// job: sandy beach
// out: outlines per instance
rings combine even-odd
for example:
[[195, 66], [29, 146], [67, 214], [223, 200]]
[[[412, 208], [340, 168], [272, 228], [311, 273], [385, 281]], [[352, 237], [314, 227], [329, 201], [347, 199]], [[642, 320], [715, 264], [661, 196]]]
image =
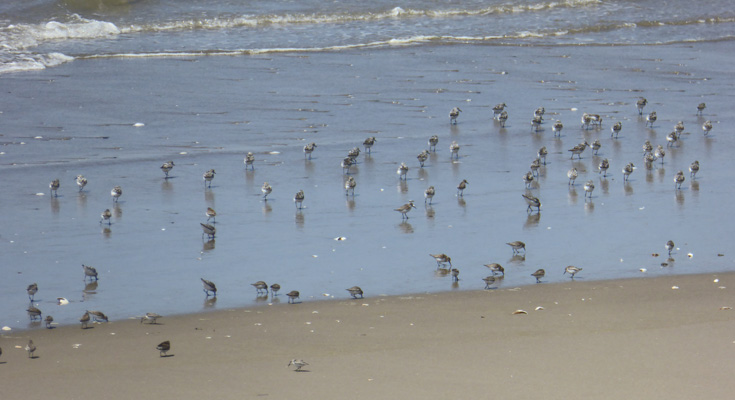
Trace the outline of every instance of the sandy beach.
[[[4, 333], [0, 339], [3, 350], [0, 367], [4, 382], [0, 394], [5, 399], [57, 397], [67, 399], [86, 398], [92, 390], [110, 399], [151, 398], [285, 398], [360, 399], [387, 398], [464, 399], [493, 397], [563, 399], [575, 398], [608, 399], [631, 398], [662, 399], [729, 399], [735, 386], [730, 378], [735, 347], [732, 286], [735, 273], [721, 273], [589, 282], [575, 281], [504, 289], [377, 297], [358, 299], [268, 305], [162, 318], [158, 324], [142, 324], [136, 319], [99, 324], [83, 330], [78, 326], [65, 326], [54, 329]], [[170, 339], [170, 357], [160, 357], [155, 345]], [[23, 349], [30, 338], [37, 345], [36, 358], [30, 360]], [[293, 357], [310, 363], [300, 373], [287, 365]], [[513, 314], [517, 310], [525, 310], [528, 314]]]

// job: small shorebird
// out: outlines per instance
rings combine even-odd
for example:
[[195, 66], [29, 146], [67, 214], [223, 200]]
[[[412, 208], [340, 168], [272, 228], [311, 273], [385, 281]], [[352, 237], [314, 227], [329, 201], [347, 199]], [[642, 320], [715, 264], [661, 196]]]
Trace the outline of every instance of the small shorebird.
[[616, 140], [618, 137], [618, 135], [622, 129], [622, 123], [620, 122], [616, 122], [611, 128], [611, 138], [614, 136]]
[[268, 182], [264, 182], [264, 183], [261, 188], [261, 190], [263, 194], [263, 199], [267, 201], [267, 196], [272, 192], [272, 188], [270, 184]]
[[567, 176], [569, 180], [567, 185], [574, 186], [576, 179], [578, 176], [578, 171], [577, 169], [573, 167], [567, 172]]
[[569, 273], [572, 280], [574, 278], [576, 274], [577, 273], [583, 269], [573, 266], [567, 266], [563, 274]]
[[534, 112], [534, 116], [537, 116], [543, 118], [543, 117], [545, 113], [545, 108], [543, 107], [538, 107]]
[[592, 180], [588, 180], [584, 185], [585, 194], [585, 198], [592, 198], [592, 192], [594, 191], [595, 187], [594, 183]]
[[80, 193], [84, 188], [87, 185], [88, 181], [83, 175], [78, 175], [75, 180], [77, 185], [78, 185]]
[[536, 283], [541, 283], [540, 279], [544, 277], [545, 275], [545, 270], [543, 269], [539, 269], [530, 275], [536, 278]]
[[667, 147], [675, 147], [675, 145], [678, 141], [679, 140], [679, 136], [676, 131], [673, 131], [668, 134], [666, 138], [667, 142]]
[[300, 359], [292, 359], [287, 366], [288, 367], [292, 365], [296, 366], [296, 367], [295, 371], [301, 371], [301, 367], [302, 368], [305, 366], [309, 365], [308, 363]]
[[666, 152], [661, 145], [658, 145], [654, 152], [654, 155], [656, 158], [661, 160], [661, 164], [665, 163], [664, 162], [664, 158], [666, 154]]
[[683, 121], [678, 121], [676, 125], [675, 124], [674, 129], [677, 134], [678, 137], [684, 130], [685, 129]]
[[84, 278], [85, 282], [88, 277], [89, 277], [91, 282], [93, 278], [96, 282], [98, 279], [98, 275], [97, 270], [93, 267], [82, 264], [82, 267], [84, 271]]
[[573, 159], [573, 156], [576, 155], [578, 156], [578, 159], [581, 159], [581, 154], [589, 145], [590, 144], [586, 141], [585, 141], [567, 150], [572, 153], [570, 159]]
[[287, 292], [288, 299], [289, 297], [288, 303], [294, 304], [296, 299], [299, 299], [300, 294], [299, 291], [293, 290], [288, 293]]
[[559, 120], [557, 120], [552, 126], [552, 130], [554, 134], [555, 138], [556, 136], [560, 137], [563, 129], [563, 123]]
[[200, 223], [203, 233], [207, 235], [208, 239], [215, 239], [216, 229], [213, 225], [204, 223]]
[[83, 329], [87, 329], [88, 327], [88, 323], [90, 322], [91, 318], [89, 313], [88, 312], [84, 312], [86, 313], [80, 318], [81, 328]]
[[512, 247], [513, 253], [513, 254], [517, 254], [520, 253], [521, 248], [525, 254], [526, 249], [525, 248], [525, 243], [521, 241], [514, 241], [512, 242], [505, 243], [508, 245]]
[[700, 168], [699, 162], [696, 159], [690, 166], [689, 168], [690, 172], [690, 176], [692, 179], [696, 179], [696, 175]]
[[636, 168], [632, 162], [626, 164], [622, 171], [624, 175], [624, 182], [628, 181], [630, 175], [635, 169]]
[[425, 191], [424, 195], [425, 199], [425, 205], [428, 200], [428, 204], [431, 205], [433, 201], [433, 198], [435, 194], [435, 190], [434, 186], [429, 186]]
[[482, 279], [485, 283], [485, 289], [490, 289], [490, 286], [495, 283], [496, 279], [495, 276], [488, 276]]
[[457, 189], [458, 190], [457, 194], [459, 197], [463, 197], [463, 192], [466, 188], [468, 184], [467, 180], [465, 179], [464, 179], [458, 184]]
[[644, 107], [647, 105], [647, 99], [642, 97], [637, 101], [637, 103], [636, 104], [639, 115], [642, 115]]
[[175, 165], [173, 161], [167, 161], [162, 164], [160, 168], [164, 173], [165, 174], [165, 178], [163, 179], [168, 179], [169, 177], [169, 172], [172, 170]]
[[111, 191], [110, 193], [113, 199], [113, 202], [118, 202], [120, 197], [122, 194], [123, 193], [122, 190], [121, 186], [115, 186]]
[[352, 149], [348, 151], [348, 157], [352, 159], [355, 165], [356, 163], [357, 165], [357, 159], [360, 153], [360, 151], [359, 147], [353, 147]]
[[47, 329], [51, 329], [52, 328], [51, 324], [52, 324], [54, 320], [52, 316], [48, 315], [47, 316], [44, 321], [45, 322], [45, 326]]
[[399, 176], [399, 180], [407, 180], [407, 173], [409, 169], [409, 168], [405, 163], [401, 163], [396, 172]]
[[428, 139], [429, 150], [432, 151], [436, 152], [436, 147], [438, 143], [439, 139], [437, 135], [433, 135]]
[[311, 160], [312, 154], [315, 149], [318, 146], [313, 142], [308, 144], [303, 147], [303, 151], [305, 155], [305, 159]]
[[543, 160], [543, 165], [546, 165], [546, 158], [548, 154], [548, 150], [547, 150], [546, 146], [542, 146], [537, 153], [538, 158]]
[[451, 259], [452, 258], [442, 252], [441, 254], [430, 254], [430, 256], [434, 258], [437, 263], [437, 268], [439, 268], [445, 264], [447, 263], [451, 266], [452, 266]]
[[356, 185], [357, 184], [355, 180], [352, 176], [349, 176], [345, 183], [344, 188], [345, 186], [345, 194], [346, 196], [350, 194], [354, 197], [354, 193]]
[[594, 155], [598, 155], [598, 152], [601, 147], [601, 145], [600, 141], [596, 139], [593, 142], [590, 146], [592, 148], [593, 152]]
[[703, 115], [703, 112], [706, 107], [706, 103], [699, 103], [697, 107], [697, 112], [696, 114], [700, 116]]
[[646, 116], [646, 125], [649, 125], [650, 123], [650, 127], [653, 128], [654, 123], [657, 119], [657, 115], [655, 111], [653, 111]]
[[493, 263], [489, 264], [484, 264], [484, 266], [490, 269], [490, 270], [493, 274], [493, 276], [497, 275], [499, 273], [503, 275], [504, 275], [504, 269], [500, 264], [496, 263]]
[[37, 292], [38, 291], [38, 287], [37, 283], [33, 283], [27, 287], [27, 293], [29, 297], [29, 298], [32, 302], [34, 300], [34, 296]]
[[349, 157], [345, 157], [341, 162], [341, 166], [343, 170], [343, 174], [349, 174], [350, 170], [350, 167], [354, 164], [354, 160], [353, 159]]
[[586, 113], [584, 113], [581, 118], [581, 123], [583, 128], [587, 130], [588, 130], [591, 123], [592, 123], [592, 119], [590, 115]]
[[409, 219], [408, 214], [409, 210], [410, 212], [412, 208], [416, 208], [413, 201], [409, 201], [409, 202], [398, 208], [393, 210], [400, 212], [402, 215], [402, 219]]
[[424, 150], [416, 156], [420, 164], [420, 167], [423, 168], [424, 166], [425, 161], [429, 158], [429, 154], [430, 154], [428, 150]]
[[450, 144], [449, 148], [451, 153], [450, 156], [450, 158], [454, 158], [458, 159], [459, 157], [458, 153], [460, 149], [460, 145], [455, 141], [454, 141]]
[[111, 218], [112, 214], [110, 210], [111, 209], [105, 209], [101, 214], [100, 224], [102, 224], [104, 220], [105, 221], [106, 221], [108, 225], [111, 225]]
[[534, 132], [538, 132], [543, 121], [543, 119], [541, 116], [537, 115], [535, 116], [534, 116], [531, 122], [532, 130], [533, 128]]
[[493, 119], [497, 119], [507, 106], [505, 103], [502, 103], [495, 105], [492, 110], [493, 110]]
[[676, 189], [681, 189], [681, 186], [684, 181], [685, 181], [685, 177], [683, 171], [678, 171], [675, 176], [674, 179]]
[[281, 287], [280, 284], [276, 283], [270, 285], [270, 288], [272, 296], [276, 296]]
[[500, 124], [501, 128], [504, 128], [508, 118], [508, 113], [505, 111], [504, 111], [499, 115], [498, 120]]
[[646, 140], [642, 147], [643, 149], [643, 154], [651, 153], [653, 149], [653, 147], [649, 140]]
[[34, 353], [35, 352], [37, 348], [35, 344], [34, 344], [32, 340], [30, 340], [25, 348], [26, 352], [27, 351], [29, 358], [35, 358]]
[[294, 201], [296, 208], [300, 210], [303, 209], [303, 202], [305, 198], [305, 195], [303, 190], [299, 190], [295, 195], [294, 197]]
[[205, 183], [205, 187], [211, 188], [211, 184], [213, 179], [214, 179], [216, 173], [214, 169], [210, 169], [203, 174], [203, 179]]
[[100, 311], [94, 311], [87, 310], [86, 312], [90, 315], [93, 321], [98, 322], [109, 322], [108, 318], [105, 314]]
[[535, 208], [536, 208], [539, 213], [541, 204], [539, 199], [538, 198], [531, 195], [522, 194], [523, 199], [524, 198], [528, 205], [527, 210], [527, 212], [532, 212], [534, 207]]
[[644, 155], [644, 161], [646, 165], [647, 169], [651, 169], [652, 163], [656, 161], [656, 159], [657, 159], [655, 155], [651, 153], [648, 153]]
[[27, 310], [29, 316], [31, 320], [35, 320], [36, 319], [41, 320], [42, 316], [42, 311], [36, 307], [32, 305], [31, 304]]
[[254, 171], [254, 165], [255, 157], [253, 153], [252, 152], [248, 152], [245, 157], [243, 161], [246, 167], [246, 171], [250, 166], [250, 169]]
[[702, 128], [703, 131], [705, 136], [707, 136], [711, 130], [712, 130], [713, 126], [711, 121], [708, 120], [703, 123]]
[[596, 125], [598, 129], [601, 128], [602, 120], [603, 120], [601, 116], [597, 114], [589, 114], [591, 124], [594, 125]]
[[538, 170], [540, 168], [541, 164], [540, 158], [537, 158], [533, 160], [530, 166], [531, 171], [535, 177], [539, 175]]
[[207, 220], [208, 222], [211, 218], [212, 219], [215, 221], [216, 221], [216, 217], [217, 213], [216, 212], [213, 208], [210, 207], [209, 206], [205, 212], [206, 217], [207, 215]]
[[452, 124], [456, 125], [457, 123], [457, 119], [459, 115], [459, 114], [462, 110], [457, 107], [455, 107], [450, 111], [449, 115], [450, 119], [450, 124]]
[[250, 284], [255, 287], [258, 295], [265, 294], [267, 295], [268, 291], [268, 285], [263, 281], [257, 281], [257, 282]]
[[522, 178], [524, 182], [527, 189], [531, 188], [531, 185], [534, 179], [534, 175], [533, 172], [529, 171], [528, 171]]
[[371, 154], [371, 149], [372, 147], [375, 143], [377, 141], [375, 137], [368, 137], [368, 138], [364, 140], [363, 145], [365, 149], [365, 151], [369, 154]]
[[170, 350], [171, 346], [170, 341], [169, 342], [168, 340], [163, 342], [156, 346], [156, 349], [159, 350], [159, 357], [163, 357], [168, 355], [166, 353]]
[[149, 324], [157, 324], [157, 320], [158, 318], [162, 318], [162, 316], [156, 313], [152, 313], [150, 312], [148, 313], [147, 313], [141, 317], [140, 321], [141, 325], [144, 321], [150, 321]]
[[451, 270], [452, 281], [454, 282], [458, 282], [459, 281], [458, 276], [460, 271], [458, 269], [454, 268], [453, 268]]
[[358, 294], [360, 297], [361, 298], [363, 298], [363, 291], [360, 287], [356, 286], [353, 286], [353, 287], [346, 289], [350, 294], [352, 298], [357, 298]]
[[215, 284], [211, 281], [200, 278], [202, 282], [203, 286], [203, 290], [205, 291], [207, 297], [209, 297], [212, 292], [211, 297], [212, 296], [216, 297], [217, 293], [217, 289]]
[[675, 246], [674, 242], [672, 240], [668, 240], [670, 241], [667, 241], [666, 246], [665, 246], [668, 252], [668, 255], [671, 256], [671, 253]]
[[607, 170], [609, 169], [609, 163], [608, 159], [604, 159], [599, 163], [598, 168], [598, 173], [602, 173], [604, 178], [605, 177], [606, 177]]
[[54, 197], [58, 197], [58, 196], [57, 192], [60, 186], [60, 182], [59, 179], [56, 179], [49, 183], [50, 192], [53, 194]]

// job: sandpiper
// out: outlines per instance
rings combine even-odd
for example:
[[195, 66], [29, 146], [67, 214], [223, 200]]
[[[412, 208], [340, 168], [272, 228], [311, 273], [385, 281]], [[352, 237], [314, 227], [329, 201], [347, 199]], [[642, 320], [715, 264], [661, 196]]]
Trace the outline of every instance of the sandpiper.
[[159, 350], [159, 357], [163, 357], [168, 355], [166, 353], [170, 350], [171, 346], [170, 341], [169, 342], [168, 340], [163, 342], [156, 346], [156, 349]]
[[533, 160], [530, 166], [531, 171], [535, 177], [539, 175], [538, 171], [541, 165], [541, 163], [540, 158], [537, 158]]
[[393, 210], [400, 212], [402, 216], [402, 219], [409, 219], [408, 215], [408, 212], [410, 212], [412, 208], [416, 208], [413, 201], [409, 201], [409, 202], [398, 208]]
[[637, 102], [636, 104], [639, 115], [642, 115], [644, 107], [647, 105], [647, 99], [641, 97]]
[[545, 108], [543, 107], [538, 107], [534, 112], [534, 116], [536, 117], [540, 117], [542, 120], [545, 113]]
[[592, 123], [592, 119], [590, 115], [586, 113], [584, 113], [581, 118], [582, 127], [585, 129], [589, 129], [590, 124]]
[[207, 221], [209, 221], [211, 219], [215, 221], [216, 221], [216, 217], [217, 213], [213, 208], [210, 207], [209, 206], [205, 212], [205, 216], [207, 217]]
[[595, 187], [594, 183], [592, 180], [588, 180], [584, 185], [585, 194], [585, 198], [592, 198], [592, 192], [594, 191]]
[[115, 186], [111, 191], [110, 193], [113, 199], [113, 202], [118, 202], [123, 192], [121, 186]]
[[300, 371], [302, 367], [309, 365], [308, 363], [300, 359], [292, 359], [287, 366], [287, 367], [292, 365], [296, 366], [295, 372], [296, 371]]
[[105, 209], [100, 215], [100, 224], [102, 224], [105, 220], [108, 225], [111, 225], [111, 218], [112, 214], [110, 210], [111, 209]]
[[696, 179], [696, 175], [700, 168], [699, 162], [696, 159], [690, 166], [689, 168], [690, 172], [690, 176], [692, 179]]
[[675, 124], [674, 129], [677, 134], [678, 137], [684, 130], [685, 129], [683, 121], [678, 121], [676, 125]]
[[512, 247], [513, 253], [514, 254], [518, 254], [522, 249], [525, 254], [526, 249], [525, 248], [525, 243], [521, 241], [515, 241], [506, 243], [508, 245]]
[[654, 152], [654, 156], [658, 159], [660, 159], [662, 165], [664, 162], [664, 158], [666, 154], [666, 152], [661, 145], [658, 145]]
[[261, 188], [261, 190], [263, 194], [263, 199], [267, 201], [267, 196], [272, 192], [272, 188], [270, 184], [268, 182], [264, 182], [264, 183]]
[[452, 258], [443, 253], [440, 254], [430, 254], [430, 256], [434, 258], [437, 263], [438, 268], [442, 266], [447, 263], [451, 266], [452, 266], [451, 259]]
[[593, 142], [590, 146], [592, 148], [593, 152], [594, 155], [598, 155], [598, 152], [601, 147], [601, 145], [600, 141], [596, 139]]
[[569, 273], [572, 280], [574, 278], [576, 274], [577, 273], [583, 269], [573, 266], [567, 266], [563, 274]]
[[657, 158], [656, 157], [653, 153], [648, 153], [644, 155], [644, 160], [647, 169], [651, 169], [652, 165], [652, 163], [656, 161]]
[[210, 169], [203, 174], [203, 178], [206, 187], [211, 188], [211, 184], [213, 179], [214, 179], [216, 173], [214, 169]]
[[607, 170], [609, 169], [609, 163], [608, 159], [604, 159], [599, 163], [598, 168], [598, 173], [602, 173], [604, 178], [605, 177], [606, 177]]
[[504, 128], [508, 118], [508, 113], [505, 111], [504, 111], [499, 115], [498, 120], [500, 124], [501, 128]]
[[666, 247], [667, 251], [668, 251], [668, 255], [671, 256], [671, 253], [675, 246], [674, 242], [672, 240], [668, 240], [665, 247]]
[[457, 123], [457, 119], [459, 115], [459, 114], [462, 110], [457, 107], [455, 107], [450, 111], [449, 115], [450, 119], [450, 124], [452, 124], [456, 125]]
[[88, 323], [90, 322], [91, 318], [89, 313], [88, 312], [84, 312], [86, 313], [80, 318], [81, 328], [83, 329], [87, 329], [88, 327]]
[[296, 208], [300, 210], [303, 209], [303, 202], [305, 198], [305, 195], [303, 190], [299, 190], [295, 195], [294, 197], [294, 201]]
[[701, 116], [702, 114], [703, 116], [703, 112], [706, 107], [706, 103], [699, 103], [697, 107], [697, 115]]
[[27, 293], [29, 297], [29, 298], [32, 302], [34, 300], [34, 296], [37, 292], [38, 291], [38, 287], [37, 283], [33, 283], [27, 287]]
[[541, 116], [535, 115], [537, 116], [534, 116], [531, 122], [532, 129], [536, 132], [538, 132], [543, 121], [543, 119]]
[[653, 147], [649, 140], [646, 140], [642, 147], [643, 149], [643, 154], [651, 153], [653, 149]]
[[635, 169], [636, 168], [632, 162], [626, 164], [622, 171], [624, 175], [624, 182], [628, 181], [630, 175]]
[[300, 294], [299, 291], [293, 290], [288, 293], [287, 292], [288, 299], [289, 297], [288, 303], [294, 304], [296, 299], [299, 299]]
[[422, 167], [423, 169], [425, 161], [429, 158], [429, 154], [430, 154], [428, 150], [423, 150], [422, 152], [417, 155], [417, 160], [419, 161], [421, 169]]
[[345, 157], [341, 162], [341, 166], [343, 170], [343, 174], [349, 174], [351, 166], [355, 163], [353, 159], [349, 157]]
[[78, 185], [80, 193], [84, 188], [87, 185], [88, 181], [83, 175], [78, 175], [75, 180], [77, 185]]
[[215, 284], [211, 281], [203, 279], [205, 278], [200, 278], [202, 282], [203, 286], [203, 290], [205, 291], [207, 297], [209, 297], [211, 291], [211, 297], [212, 296], [216, 297], [217, 293], [217, 289]]
[[372, 147], [375, 143], [377, 141], [375, 137], [369, 137], [364, 140], [363, 145], [365, 149], [365, 151], [369, 154], [371, 154], [371, 149]]
[[601, 116], [597, 114], [588, 114], [590, 118], [590, 121], [592, 125], [596, 125], [598, 129], [601, 128], [602, 120], [603, 120]]
[[396, 172], [399, 176], [399, 180], [407, 180], [407, 173], [409, 169], [407, 165], [405, 163], [401, 163]]
[[350, 194], [354, 197], [354, 193], [356, 185], [357, 184], [355, 180], [352, 176], [349, 176], [345, 183], [344, 188], [345, 186], [345, 194], [346, 196]]
[[578, 170], [574, 167], [567, 171], [567, 176], [569, 180], [567, 185], [574, 186], [576, 179], [578, 176]]
[[37, 348], [35, 344], [34, 344], [32, 340], [30, 340], [25, 348], [26, 352], [27, 351], [29, 359], [30, 358], [35, 358], [34, 353], [35, 352]]
[[98, 322], [109, 322], [108, 318], [103, 312], [94, 310], [90, 311], [90, 310], [85, 311], [90, 315], [93, 321]]
[[457, 194], [459, 197], [463, 197], [463, 192], [466, 188], [468, 184], [468, 180], [464, 179], [458, 184], [457, 189], [458, 190]]
[[437, 135], [433, 135], [428, 139], [429, 150], [432, 151], [436, 152], [436, 147], [438, 143], [439, 139]]
[[259, 295], [263, 294], [267, 295], [268, 291], [268, 285], [263, 281], [257, 281], [257, 282], [250, 284], [256, 288], [256, 293]]
[[358, 294], [360, 297], [361, 298], [363, 298], [363, 291], [360, 287], [356, 286], [353, 286], [353, 287], [346, 289], [350, 294], [352, 298], [357, 298]]
[[243, 161], [246, 167], [246, 171], [250, 166], [250, 169], [254, 171], [254, 165], [255, 157], [253, 153], [252, 152], [248, 152], [245, 157]]
[[563, 129], [563, 123], [559, 120], [557, 120], [552, 126], [552, 130], [553, 132], [555, 137], [558, 136], [560, 137]]
[[450, 158], [454, 158], [458, 159], [459, 157], [458, 153], [460, 149], [460, 145], [455, 141], [454, 141], [451, 143], [449, 148], [451, 153]]
[[357, 163], [357, 159], [360, 153], [360, 151], [359, 147], [353, 147], [352, 149], [348, 151], [348, 157], [350, 157], [353, 161], [356, 165]]
[[499, 273], [503, 275], [504, 275], [504, 269], [500, 264], [496, 263], [493, 263], [489, 264], [484, 264], [484, 266], [490, 269], [490, 270], [493, 274], [493, 276], [498, 274]]
[[646, 116], [646, 125], [649, 125], [650, 123], [650, 127], [653, 128], [654, 123], [657, 119], [657, 115], [655, 111], [653, 111]]
[[459, 281], [458, 276], [460, 271], [456, 268], [452, 268], [451, 271], [452, 280], [453, 282], [457, 282]]
[[711, 130], [712, 130], [713, 126], [711, 121], [708, 120], [703, 123], [702, 128], [703, 131], [705, 136], [707, 136]]
[[48, 315], [47, 315], [44, 321], [45, 322], [45, 326], [47, 329], [51, 329], [53, 327], [51, 326], [54, 320], [52, 316]]
[[82, 267], [84, 271], [84, 280], [86, 281], [87, 278], [90, 278], [90, 282], [93, 278], [96, 282], [98, 279], [98, 275], [97, 270], [93, 267], [82, 264]]
[[312, 154], [315, 149], [318, 146], [313, 142], [308, 144], [303, 147], [303, 151], [305, 155], [305, 159], [308, 157], [309, 160], [311, 160]]
[[490, 289], [490, 286], [495, 283], [496, 279], [495, 276], [488, 276], [482, 279], [485, 283], [485, 289]]
[[567, 150], [572, 153], [570, 159], [573, 159], [573, 156], [576, 155], [578, 156], [578, 159], [581, 159], [581, 154], [589, 145], [590, 144], [586, 141], [585, 141]]
[[200, 223], [203, 233], [207, 235], [208, 239], [215, 239], [216, 229], [214, 225], [204, 223]]
[[534, 176], [533, 172], [529, 171], [523, 176], [523, 180], [527, 189], [531, 188], [532, 183], [534, 179]]
[[53, 195], [54, 197], [58, 197], [58, 196], [57, 192], [60, 186], [60, 182], [59, 179], [54, 179], [49, 185], [50, 191]]
[[164, 173], [165, 174], [165, 178], [163, 179], [168, 179], [169, 177], [169, 172], [172, 170], [175, 165], [173, 161], [167, 161], [162, 164], [160, 168]]
[[424, 195], [425, 199], [425, 205], [428, 200], [428, 204], [431, 205], [433, 201], [433, 198], [435, 194], [435, 190], [434, 186], [429, 186], [425, 191]]
[[545, 270], [543, 269], [539, 269], [530, 275], [536, 278], [536, 283], [540, 283], [541, 281], [539, 280], [545, 276]]
[[546, 146], [544, 146], [540, 148], [537, 153], [538, 158], [544, 160], [542, 161], [543, 165], [546, 165], [546, 158], [548, 154], [548, 150], [547, 150]]
[[504, 110], [507, 106], [505, 103], [502, 103], [495, 105], [492, 110], [493, 110], [493, 119], [497, 119], [497, 118]]
[[684, 181], [685, 181], [685, 177], [683, 171], [678, 171], [675, 176], [674, 179], [676, 189], [681, 189], [681, 186]]
[[618, 135], [622, 129], [622, 123], [620, 122], [616, 122], [611, 128], [611, 138], [614, 136], [616, 140], [618, 137]]
[[156, 313], [148, 312], [150, 313], [147, 313], [141, 317], [140, 321], [141, 325], [144, 321], [149, 321], [149, 324], [157, 324], [157, 320], [158, 318], [162, 318], [162, 316]]
[[32, 305], [31, 304], [27, 310], [29, 317], [32, 321], [36, 319], [41, 320], [42, 316], [42, 311], [36, 307]]
[[527, 212], [532, 212], [534, 207], [535, 208], [536, 208], [539, 213], [541, 204], [540, 201], [537, 197], [531, 196], [533, 195], [522, 194], [523, 199], [524, 198], [528, 205], [527, 210]]
[[666, 137], [667, 143], [667, 147], [675, 147], [675, 146], [679, 139], [679, 134], [675, 131], [671, 131]]
[[281, 287], [280, 284], [276, 283], [270, 285], [270, 288], [272, 296], [276, 296]]

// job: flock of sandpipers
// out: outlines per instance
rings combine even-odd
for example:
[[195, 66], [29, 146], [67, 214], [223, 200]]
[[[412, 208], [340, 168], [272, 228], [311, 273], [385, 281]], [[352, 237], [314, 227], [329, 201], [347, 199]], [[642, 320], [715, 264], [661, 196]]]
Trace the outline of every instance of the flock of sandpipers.
[[[351, 167], [356, 164], [361, 151], [359, 147], [353, 147], [341, 163], [345, 178], [344, 182], [345, 196], [354, 196], [357, 182], [350, 172]], [[522, 177], [527, 189], [531, 188], [541, 166], [546, 164], [547, 149], [543, 146], [532, 161], [528, 172]], [[647, 139], [643, 145], [643, 161], [649, 168], [656, 161], [664, 162], [666, 150], [661, 144], [655, 148]], [[451, 275], [453, 281], [459, 281], [459, 270], [451, 265], [451, 258], [446, 254], [429, 254], [437, 262], [437, 270], [446, 275]], [[216, 211], [209, 206], [205, 212], [207, 220], [201, 223], [202, 235], [213, 240], [216, 234]], [[493, 273], [483, 279], [486, 289], [492, 289], [492, 284], [505, 277], [505, 269], [498, 263], [484, 264]], [[108, 317], [100, 311], [86, 310], [80, 319], [82, 329], [87, 329], [90, 322], [97, 323], [108, 322]], [[582, 153], [590, 147], [595, 155], [602, 145], [598, 139], [591, 144], [585, 141], [569, 149], [570, 159], [581, 158]], [[33, 305], [34, 296], [38, 290], [38, 285], [34, 283], [26, 288], [31, 303], [27, 311], [31, 320], [42, 320], [42, 311]], [[581, 129], [602, 129], [602, 119], [601, 115], [584, 113], [581, 119]], [[258, 296], [267, 296], [270, 289], [271, 296], [277, 296], [281, 286], [276, 283], [269, 285], [262, 281], [252, 283]], [[417, 159], [421, 168], [436, 149], [439, 139], [435, 134], [428, 139], [429, 149], [418, 154]], [[541, 201], [527, 190], [522, 196], [527, 204], [527, 213], [540, 212]], [[685, 129], [681, 120], [667, 136], [667, 148], [678, 146], [679, 137]], [[503, 128], [508, 118], [505, 102], [493, 107], [493, 117]], [[544, 122], [545, 109], [541, 107], [535, 111], [530, 123], [533, 131], [538, 132]], [[217, 288], [214, 282], [201, 278], [203, 289], [207, 297], [217, 295]], [[403, 219], [409, 219], [408, 213], [416, 207], [413, 200], [395, 209]], [[94, 267], [82, 265], [85, 280], [96, 281], [99, 275]], [[520, 241], [507, 242], [515, 255], [525, 254], [526, 244]], [[206, 189], [210, 189], [216, 173], [213, 168], [202, 175]], [[607, 158], [599, 162], [597, 169], [602, 178], [606, 178], [610, 164]], [[302, 210], [305, 198], [304, 190], [298, 190], [293, 199], [297, 209]], [[430, 185], [424, 193], [426, 207], [431, 207], [436, 190]], [[176, 166], [172, 160], [162, 163], [160, 168], [164, 174], [164, 179], [169, 179], [169, 173]], [[309, 143], [303, 147], [304, 157], [310, 160], [317, 147], [317, 143]], [[161, 357], [166, 357], [171, 347], [170, 341], [165, 341], [156, 346]], [[636, 168], [630, 161], [622, 169], [624, 182], [628, 184], [628, 178]], [[245, 169], [254, 170], [255, 155], [250, 151], [244, 158]], [[584, 184], [585, 201], [592, 197], [592, 193], [595, 188], [594, 181], [590, 180]], [[161, 316], [155, 313], [146, 313], [139, 321], [155, 324]], [[567, 173], [569, 187], [574, 186], [579, 173], [576, 168], [571, 168]], [[451, 159], [459, 158], [460, 145], [455, 140], [449, 145]], [[401, 163], [396, 172], [401, 180], [406, 180], [409, 169], [406, 163]], [[684, 171], [678, 171], [674, 177], [675, 187], [678, 191], [685, 180]], [[363, 290], [357, 286], [346, 289], [352, 298], [363, 298]], [[461, 109], [455, 107], [449, 112], [450, 124], [457, 124]], [[616, 122], [611, 127], [611, 138], [617, 139], [622, 129], [622, 122]], [[560, 137], [564, 125], [557, 119], [552, 125], [553, 136]], [[369, 137], [363, 143], [364, 151], [370, 154], [373, 146], [377, 141], [375, 137]], [[563, 271], [573, 279], [583, 268], [569, 265]], [[112, 212], [108, 208], [101, 213], [100, 223], [111, 224]], [[658, 117], [654, 110], [645, 116], [646, 125], [652, 128]], [[110, 193], [114, 203], [124, 194], [120, 186], [114, 186]], [[642, 120], [647, 100], [643, 97], [636, 102], [637, 110]], [[77, 175], [76, 182], [79, 191], [83, 191], [88, 182], [84, 175]], [[273, 189], [266, 181], [262, 186], [263, 201], [267, 201]], [[457, 196], [461, 198], [469, 182], [465, 178], [457, 185]], [[56, 178], [49, 185], [52, 196], [58, 196], [60, 182]], [[690, 178], [694, 180], [699, 169], [699, 161], [694, 161], [689, 168]], [[714, 127], [710, 120], [703, 122], [701, 129], [706, 137]], [[31, 339], [25, 348], [30, 358], [34, 358], [36, 347]], [[291, 305], [300, 297], [299, 291], [293, 290], [286, 294]], [[546, 273], [544, 269], [538, 269], [530, 275], [539, 283]], [[297, 370], [308, 364], [302, 360], [293, 359], [288, 365], [295, 365]], [[53, 316], [47, 315], [45, 319], [46, 327], [52, 329]], [[697, 106], [697, 115], [701, 116], [706, 106], [704, 102]], [[666, 243], [669, 256], [674, 248], [673, 240]], [[69, 300], [58, 298], [58, 304], [67, 304]]]

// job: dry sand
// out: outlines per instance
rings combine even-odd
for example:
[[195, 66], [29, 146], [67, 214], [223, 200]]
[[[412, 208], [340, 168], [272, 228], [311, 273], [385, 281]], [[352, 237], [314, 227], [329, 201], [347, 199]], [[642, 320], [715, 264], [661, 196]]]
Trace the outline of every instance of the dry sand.
[[[0, 399], [42, 398], [79, 399], [101, 394], [106, 399], [156, 398], [161, 399], [241, 399], [245, 398], [364, 399], [476, 399], [480, 398], [549, 399], [731, 399], [735, 384], [731, 378], [735, 357], [735, 303], [731, 286], [735, 286], [735, 273], [724, 273], [588, 282], [581, 280], [519, 288], [344, 300], [269, 305], [163, 318], [158, 325], [141, 324], [136, 320], [99, 324], [85, 331], [76, 326], [5, 333], [0, 339], [3, 353], [0, 359]], [[160, 357], [155, 345], [167, 339], [172, 342], [171, 357]], [[293, 358], [302, 358], [310, 364], [301, 373], [286, 365]], [[23, 348], [31, 337], [38, 347], [35, 359], [29, 359]], [[516, 309], [526, 310], [529, 314], [513, 315]]]

